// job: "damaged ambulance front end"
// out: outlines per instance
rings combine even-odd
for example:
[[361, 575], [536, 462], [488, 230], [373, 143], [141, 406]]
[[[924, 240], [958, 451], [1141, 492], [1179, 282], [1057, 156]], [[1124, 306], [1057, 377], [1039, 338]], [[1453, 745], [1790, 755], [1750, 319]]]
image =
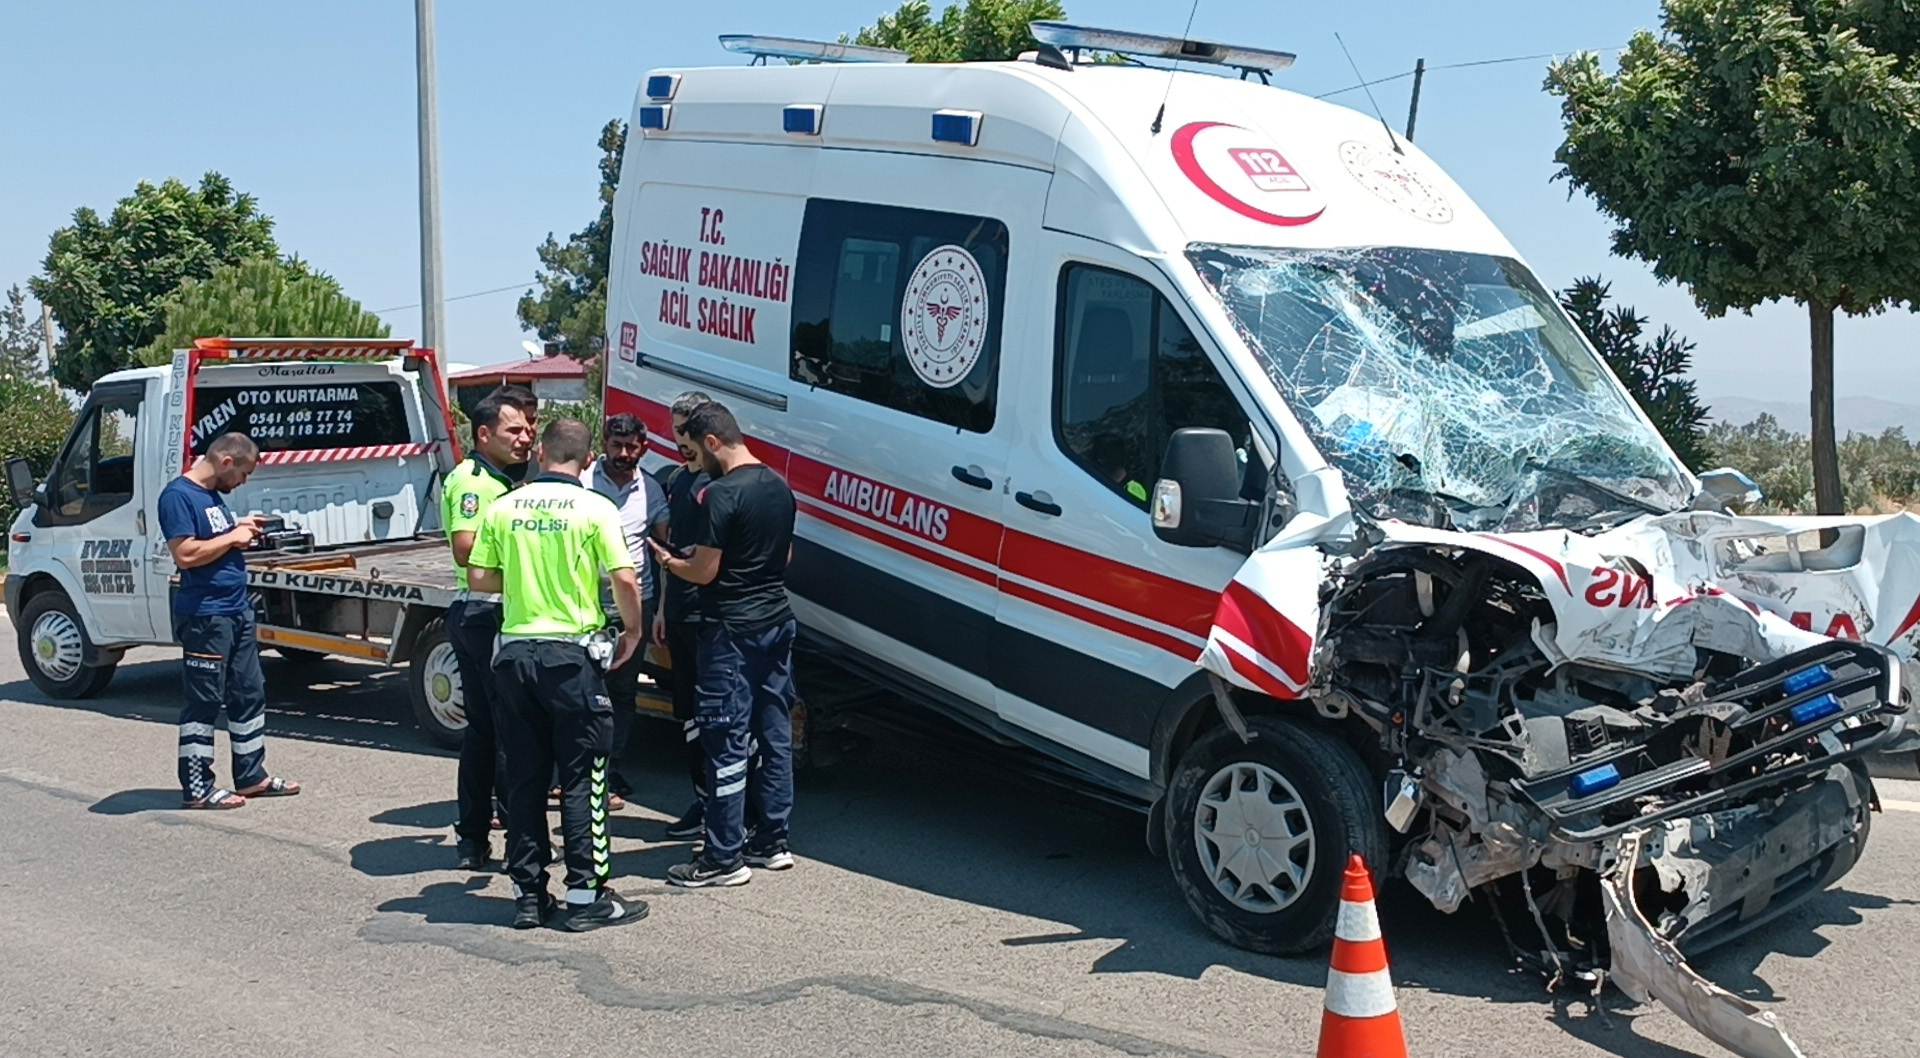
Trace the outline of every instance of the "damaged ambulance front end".
[[[1682, 464], [1525, 266], [1509, 258], [1430, 249], [1323, 251], [1195, 246], [1189, 258], [1328, 465], [1301, 481], [1225, 596], [1202, 662], [1218, 679], [1223, 712], [1292, 699], [1343, 732], [1382, 782], [1380, 822], [1397, 836], [1386, 865], [1444, 911], [1485, 900], [1517, 953], [1559, 982], [1616, 983], [1636, 999], [1659, 998], [1710, 1038], [1745, 1056], [1798, 1054], [1771, 1016], [1693, 974], [1683, 957], [1755, 929], [1835, 882], [1862, 855], [1875, 805], [1863, 758], [1903, 738], [1910, 696], [1902, 675], [1920, 619], [1920, 519], [1736, 518]], [[1276, 655], [1310, 639], [1306, 663]], [[1257, 625], [1284, 622], [1293, 637]]]

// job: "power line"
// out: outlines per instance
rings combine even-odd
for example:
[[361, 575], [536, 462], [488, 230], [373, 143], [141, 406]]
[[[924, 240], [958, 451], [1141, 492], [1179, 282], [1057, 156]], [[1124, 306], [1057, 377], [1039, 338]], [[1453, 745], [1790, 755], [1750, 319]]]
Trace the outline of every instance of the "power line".
[[[517, 283], [511, 285], [445, 298], [445, 302], [457, 301], [510, 291], [526, 289], [531, 285], [527, 283]], [[420, 302], [396, 307], [373, 310], [376, 315], [410, 309], [416, 309], [422, 307]]]
[[[1578, 50], [1470, 61], [1426, 67], [1428, 72], [1557, 58], [1578, 52]], [[1395, 81], [1413, 76], [1413, 71], [1407, 70], [1384, 78], [1363, 82], [1314, 96], [1313, 98], [1322, 99]], [[1622, 51], [1623, 47], [1600, 49], [1582, 49], [1599, 53]]]

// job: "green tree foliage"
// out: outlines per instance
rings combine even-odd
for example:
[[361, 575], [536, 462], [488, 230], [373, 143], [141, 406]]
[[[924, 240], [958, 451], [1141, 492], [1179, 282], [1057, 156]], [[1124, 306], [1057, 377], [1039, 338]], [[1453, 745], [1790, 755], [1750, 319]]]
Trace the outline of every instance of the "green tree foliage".
[[1678, 455], [1695, 471], [1702, 469], [1708, 455], [1703, 442], [1708, 411], [1697, 399], [1694, 382], [1686, 377], [1694, 344], [1667, 326], [1648, 341], [1643, 336], [1647, 320], [1628, 305], [1609, 305], [1610, 285], [1597, 277], [1584, 277], [1561, 293], [1559, 300]]
[[[1782, 513], [1809, 513], [1816, 507], [1809, 437], [1785, 430], [1772, 416], [1764, 415], [1742, 426], [1716, 422], [1708, 432], [1706, 442], [1716, 462], [1742, 470], [1755, 479], [1766, 494], [1761, 510]], [[1851, 512], [1882, 511], [1920, 504], [1920, 442], [1908, 440], [1902, 429], [1892, 428], [1879, 435], [1852, 433], [1838, 445], [1845, 507]]]
[[536, 251], [541, 267], [536, 276], [536, 288], [521, 296], [517, 312], [523, 326], [569, 355], [584, 358], [592, 355], [605, 329], [606, 287], [611, 253], [614, 193], [617, 187], [626, 134], [626, 124], [616, 119], [607, 123], [600, 132], [600, 212], [594, 221], [562, 244], [550, 233]]
[[31, 320], [26, 310], [25, 294], [17, 284], [7, 289], [5, 306], [0, 308], [0, 381], [20, 380], [45, 385], [46, 379], [39, 360], [43, 343], [38, 320]]
[[237, 193], [225, 176], [209, 171], [196, 189], [172, 178], [157, 186], [143, 181], [104, 219], [87, 206], [76, 210], [72, 224], [53, 233], [42, 276], [29, 280], [33, 295], [50, 308], [63, 334], [55, 353], [54, 374], [63, 385], [84, 391], [102, 374], [135, 364], [140, 351], [158, 336], [165, 320], [161, 305], [186, 279], [206, 279], [217, 266], [278, 254], [271, 219], [260, 212], [252, 196]]
[[1920, 19], [1909, 4], [1870, 0], [1662, 0], [1664, 34], [1638, 33], [1622, 56], [1618, 74], [1606, 75], [1594, 54], [1577, 55], [1550, 68], [1545, 88], [1561, 98], [1566, 137], [1556, 154], [1561, 173], [1614, 219], [1613, 252], [1649, 262], [1660, 279], [1683, 283], [1710, 317], [1784, 298], [1807, 306], [1812, 335], [1812, 456], [1817, 504], [1822, 512], [1837, 512], [1845, 502], [1833, 425], [1833, 313], [1871, 314], [1920, 296], [1920, 85]]
[[164, 329], [141, 353], [142, 362], [152, 366], [171, 362], [174, 350], [190, 347], [195, 339], [206, 337], [304, 337], [383, 338], [390, 334], [388, 326], [344, 293], [336, 280], [315, 272], [298, 259], [269, 258], [216, 267], [207, 279], [186, 279], [162, 305]]
[[[0, 378], [0, 407], [6, 408], [6, 415], [0, 415], [0, 458], [25, 458], [38, 477], [46, 474], [73, 424], [75, 416], [73, 407], [62, 394], [43, 377], [29, 378], [16, 377]], [[7, 489], [0, 488], [0, 524], [11, 525], [18, 512]]]
[[925, 63], [1009, 60], [1038, 46], [1028, 29], [1030, 22], [1063, 19], [1066, 11], [1057, 0], [956, 0], [935, 20], [928, 0], [907, 0], [895, 13], [880, 16], [876, 23], [855, 33], [850, 42], [860, 45], [895, 49], [909, 53], [911, 61]]

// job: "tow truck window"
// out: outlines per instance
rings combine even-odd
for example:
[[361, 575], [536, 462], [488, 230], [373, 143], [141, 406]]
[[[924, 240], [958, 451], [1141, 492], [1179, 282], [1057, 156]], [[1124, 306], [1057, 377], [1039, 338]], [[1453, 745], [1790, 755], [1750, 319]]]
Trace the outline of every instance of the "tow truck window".
[[194, 455], [203, 454], [211, 440], [227, 432], [244, 432], [265, 452], [310, 450], [411, 443], [412, 438], [400, 385], [398, 381], [294, 386], [202, 386], [197, 389], [192, 437]]
[[1250, 452], [1249, 421], [1194, 336], [1170, 304], [1147, 283], [1125, 274], [1075, 263], [1062, 270], [1057, 328], [1056, 426], [1059, 443], [1088, 473], [1141, 508], [1146, 508], [1172, 431], [1190, 426], [1225, 429], [1242, 453]]
[[63, 455], [50, 476], [51, 509], [48, 524], [81, 524], [131, 502], [134, 492], [134, 447], [141, 396], [136, 391], [123, 394], [97, 396], [76, 426]]
[[976, 216], [814, 199], [808, 203], [795, 273], [791, 376], [795, 380], [965, 430], [985, 433], [993, 426], [1008, 233], [1002, 222]]

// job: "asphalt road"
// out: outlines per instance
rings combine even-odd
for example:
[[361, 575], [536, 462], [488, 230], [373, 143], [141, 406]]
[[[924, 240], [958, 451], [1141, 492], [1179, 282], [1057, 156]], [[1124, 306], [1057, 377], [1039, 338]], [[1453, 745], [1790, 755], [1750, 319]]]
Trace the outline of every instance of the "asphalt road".
[[[5, 649], [0, 685], [0, 1054], [41, 1055], [624, 1055], [834, 1054], [939, 1056], [1312, 1055], [1326, 964], [1249, 955], [1213, 941], [1187, 912], [1162, 864], [1144, 850], [1138, 822], [1030, 791], [952, 760], [884, 745], [857, 764], [803, 779], [795, 831], [799, 868], [718, 893], [671, 891], [657, 881], [688, 849], [662, 840], [662, 823], [686, 800], [669, 730], [642, 723], [628, 770], [641, 791], [615, 825], [616, 886], [654, 902], [648, 921], [588, 935], [506, 929], [511, 893], [504, 879], [449, 871], [454, 762], [410, 727], [400, 675], [339, 662], [297, 671], [271, 661], [270, 766], [307, 784], [305, 795], [220, 814], [179, 812], [174, 782], [177, 661], [163, 650], [135, 652], [103, 699], [78, 704], [45, 701]], [[1879, 818], [1865, 862], [1840, 884], [1758, 938], [1709, 954], [1697, 968], [1726, 987], [1775, 1009], [1810, 1057], [1920, 1054], [1915, 961], [1920, 939], [1920, 783], [1882, 782], [1892, 809]], [[1399, 998], [1414, 1056], [1671, 1058], [1722, 1054], [1669, 1014], [1620, 997], [1548, 996], [1536, 976], [1510, 971], [1496, 931], [1472, 906], [1449, 918], [1399, 890], [1381, 906]]]

